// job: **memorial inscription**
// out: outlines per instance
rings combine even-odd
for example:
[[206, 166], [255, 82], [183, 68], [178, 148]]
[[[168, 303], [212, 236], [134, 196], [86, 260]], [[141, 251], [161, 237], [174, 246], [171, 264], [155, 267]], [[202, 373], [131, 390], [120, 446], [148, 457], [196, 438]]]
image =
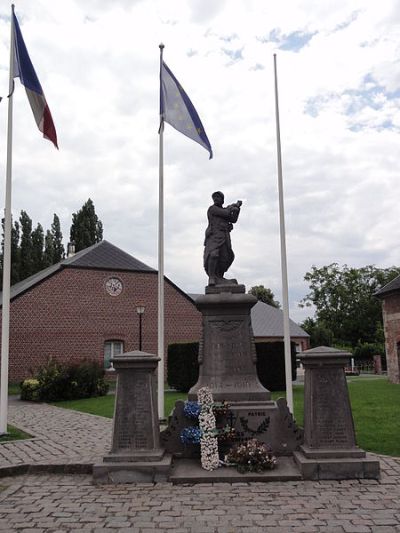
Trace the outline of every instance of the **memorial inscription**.
[[343, 401], [343, 396], [337, 392], [345, 390], [344, 376], [342, 371], [329, 370], [318, 368], [314, 368], [312, 377], [313, 397], [315, 400], [312, 407], [313, 411], [314, 427], [312, 443], [312, 447], [323, 448], [345, 448], [354, 446], [354, 441], [353, 432], [348, 430], [351, 423], [351, 415], [349, 403]]
[[116, 397], [111, 450], [103, 459], [103, 464], [93, 464], [93, 478], [96, 483], [122, 483], [167, 481], [171, 467], [172, 459], [160, 446], [159, 419], [157, 410], [156, 383], [156, 371], [159, 358], [155, 355], [139, 351], [133, 351], [116, 356], [111, 359], [117, 375]]
[[334, 348], [321, 346], [301, 353], [299, 358], [305, 368], [304, 389], [304, 443], [299, 450], [294, 452], [294, 457], [305, 479], [335, 479], [372, 478], [377, 479], [379, 475], [379, 463], [376, 459], [367, 457], [365, 452], [356, 446], [355, 432], [344, 368], [349, 359], [350, 354]]
[[142, 352], [132, 352], [112, 358], [117, 374], [117, 381], [116, 402], [111, 453], [103, 459], [108, 462], [144, 460], [148, 461], [162, 457], [163, 453], [160, 448], [156, 394], [155, 370], [157, 366], [158, 357]]
[[132, 371], [127, 371], [121, 379], [120, 387], [124, 388], [125, 392], [124, 396], [120, 395], [117, 401], [115, 423], [118, 428], [118, 432], [115, 435], [113, 446], [114, 450], [127, 449], [143, 449], [153, 445], [152, 440], [151, 421], [148, 415], [148, 410], [146, 389], [149, 389], [149, 376], [145, 374], [132, 373]]

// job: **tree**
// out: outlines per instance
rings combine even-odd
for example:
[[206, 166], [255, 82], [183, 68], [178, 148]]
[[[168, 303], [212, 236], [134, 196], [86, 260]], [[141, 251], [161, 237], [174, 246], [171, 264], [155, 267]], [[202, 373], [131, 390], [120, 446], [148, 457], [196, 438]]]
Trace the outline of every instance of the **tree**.
[[19, 246], [20, 236], [20, 226], [18, 221], [14, 221], [14, 225], [11, 232], [11, 285], [20, 281], [20, 250]]
[[332, 346], [334, 341], [333, 333], [323, 322], [319, 323], [314, 319], [309, 317], [304, 320], [304, 322], [299, 326], [303, 329], [310, 335], [310, 344], [311, 348], [321, 346]]
[[75, 243], [75, 251], [77, 252], [94, 244], [101, 241], [103, 237], [103, 227], [101, 222], [96, 214], [94, 205], [90, 197], [78, 212], [72, 215], [72, 224], [70, 230], [70, 240]]
[[247, 293], [254, 295], [258, 300], [263, 302], [276, 308], [280, 308], [280, 304], [279, 301], [275, 300], [275, 297], [273, 293], [270, 289], [265, 287], [262, 285], [258, 285], [252, 287]]
[[36, 228], [32, 232], [31, 236], [32, 238], [32, 274], [40, 271], [43, 267], [43, 260], [44, 238], [44, 234], [42, 224], [38, 223]]
[[[11, 233], [11, 285], [26, 278], [35, 273], [51, 265], [60, 261], [64, 255], [64, 248], [62, 242], [62, 234], [60, 228], [60, 222], [58, 216], [54, 214], [51, 230], [47, 230], [45, 237], [42, 225], [39, 222], [32, 232], [32, 220], [24, 209], [21, 213], [19, 221], [15, 221]], [[0, 290], [2, 287], [2, 270], [4, 246], [4, 218], [2, 221], [3, 233], [1, 245], [0, 262]]]
[[53, 222], [51, 226], [51, 233], [53, 241], [53, 248], [54, 252], [52, 261], [51, 265], [59, 262], [64, 258], [65, 254], [64, 246], [62, 242], [63, 236], [60, 227], [60, 221], [58, 216], [55, 213], [53, 216]]
[[20, 217], [21, 233], [20, 256], [20, 279], [22, 280], [28, 277], [34, 273], [33, 262], [33, 257], [32, 228], [32, 221], [26, 211], [22, 210]]
[[[11, 231], [11, 285], [19, 281], [20, 279], [20, 251], [19, 247], [20, 233], [20, 227], [18, 221], [14, 221]], [[3, 275], [3, 268], [4, 246], [4, 226], [5, 222], [4, 217], [1, 222], [2, 224], [2, 239], [1, 243], [0, 266], [0, 288], [2, 291]]]
[[380, 329], [382, 322], [381, 304], [374, 296], [375, 292], [395, 277], [400, 274], [400, 268], [394, 267], [383, 269], [370, 265], [360, 268], [353, 268], [346, 265], [340, 266], [336, 263], [320, 268], [313, 266], [310, 272], [307, 272], [304, 279], [309, 283], [310, 291], [301, 302], [300, 306], [315, 306], [315, 317], [318, 325], [322, 325], [332, 331], [334, 343], [357, 345], [359, 341], [375, 343], [380, 334]]
[[50, 266], [55, 263], [54, 259], [55, 255], [54, 248], [54, 241], [52, 233], [49, 229], [46, 233], [45, 240], [43, 258], [43, 268], [46, 268]]

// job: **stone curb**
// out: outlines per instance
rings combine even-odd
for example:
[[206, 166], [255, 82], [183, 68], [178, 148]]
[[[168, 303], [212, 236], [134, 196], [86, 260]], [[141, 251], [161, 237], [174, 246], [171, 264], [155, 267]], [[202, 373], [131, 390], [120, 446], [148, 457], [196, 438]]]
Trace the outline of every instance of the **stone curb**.
[[27, 474], [92, 474], [93, 467], [93, 463], [64, 463], [52, 464], [38, 463], [36, 464], [23, 464], [0, 467], [0, 478], [17, 476]]

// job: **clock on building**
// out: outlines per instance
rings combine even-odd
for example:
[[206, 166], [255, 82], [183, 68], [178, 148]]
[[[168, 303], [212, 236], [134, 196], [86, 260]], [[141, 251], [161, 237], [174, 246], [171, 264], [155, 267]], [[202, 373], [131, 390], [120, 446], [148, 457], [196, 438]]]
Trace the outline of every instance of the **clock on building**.
[[112, 296], [117, 296], [121, 293], [123, 289], [123, 285], [121, 280], [117, 278], [112, 277], [107, 280], [107, 281], [105, 285], [107, 293], [111, 295]]

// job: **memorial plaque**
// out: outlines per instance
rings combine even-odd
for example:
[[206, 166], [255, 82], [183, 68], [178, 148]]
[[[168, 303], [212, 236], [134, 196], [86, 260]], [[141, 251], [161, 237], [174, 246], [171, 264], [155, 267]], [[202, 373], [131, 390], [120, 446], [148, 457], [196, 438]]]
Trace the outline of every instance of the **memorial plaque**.
[[199, 297], [196, 301], [196, 305], [203, 315], [203, 334], [199, 352], [199, 378], [197, 383], [189, 392], [189, 399], [197, 400], [197, 392], [201, 387], [206, 386], [210, 388], [215, 400], [236, 401], [258, 401], [271, 399], [269, 391], [262, 386], [257, 375], [255, 349], [250, 314], [251, 308], [257, 301], [255, 297], [248, 294], [229, 292], [229, 287], [224, 287], [215, 292]]
[[111, 453], [103, 459], [107, 462], [130, 461], [149, 461], [162, 457], [163, 453], [160, 447], [159, 434], [159, 421], [157, 407], [156, 384], [156, 377], [155, 372], [159, 358], [143, 352], [132, 352], [113, 358], [114, 367], [117, 373], [117, 387]]
[[348, 450], [356, 448], [355, 432], [344, 369], [349, 354], [331, 348], [306, 350], [300, 357], [305, 367], [305, 387], [304, 422], [305, 438], [304, 447], [312, 449]]
[[323, 448], [350, 448], [355, 446], [354, 429], [350, 407], [350, 403], [342, 397], [347, 391], [343, 369], [326, 369], [317, 368], [313, 370], [312, 382], [313, 412], [313, 431], [311, 437], [310, 447]]

